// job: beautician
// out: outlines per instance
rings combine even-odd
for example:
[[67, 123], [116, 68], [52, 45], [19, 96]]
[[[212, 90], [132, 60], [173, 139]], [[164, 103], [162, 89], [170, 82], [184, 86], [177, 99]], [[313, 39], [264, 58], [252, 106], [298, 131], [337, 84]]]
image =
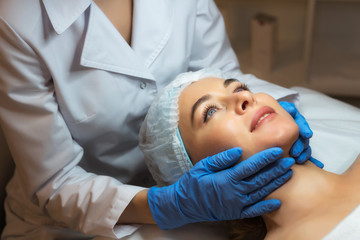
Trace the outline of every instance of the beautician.
[[[285, 161], [277, 154], [262, 154], [258, 159], [249, 159], [249, 165], [242, 167], [234, 164], [242, 152], [232, 150], [210, 157], [205, 180], [197, 182], [200, 173], [194, 172], [191, 179], [181, 179], [169, 188], [149, 188], [153, 183], [138, 146], [138, 132], [151, 101], [161, 89], [179, 73], [206, 67], [220, 68], [224, 71], [241, 74], [237, 60], [226, 36], [221, 15], [212, 0], [153, 0], [134, 0], [0, 0], [0, 123], [16, 167], [13, 177], [7, 187], [6, 211], [7, 223], [2, 235], [2, 239], [80, 239], [86, 236], [102, 236], [112, 238], [119, 238], [129, 235], [137, 229], [136, 223], [157, 223], [161, 229], [169, 229], [193, 222], [240, 218], [263, 214], [278, 208], [281, 202], [274, 200], [257, 202], [262, 198], [287, 181], [291, 175], [290, 168], [293, 162]], [[293, 148], [293, 154], [300, 163], [311, 153], [308, 142], [311, 132], [306, 122], [292, 104], [282, 106], [293, 115], [301, 130], [301, 136]], [[260, 80], [247, 83], [254, 91], [265, 91], [278, 99], [296, 100], [296, 93]], [[186, 194], [183, 189], [190, 189], [197, 193], [188, 197], [189, 201], [177, 203], [176, 196]], [[212, 199], [214, 190], [227, 192], [223, 199]], [[244, 178], [253, 180], [254, 184], [243, 185]], [[263, 166], [268, 166], [267, 171], [260, 171]], [[250, 192], [258, 197], [249, 197]]]

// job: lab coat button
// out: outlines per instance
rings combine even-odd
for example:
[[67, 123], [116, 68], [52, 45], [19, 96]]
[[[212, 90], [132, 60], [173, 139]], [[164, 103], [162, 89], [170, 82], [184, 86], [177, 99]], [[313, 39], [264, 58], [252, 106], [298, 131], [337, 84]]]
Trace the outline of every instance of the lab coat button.
[[147, 85], [146, 84], [145, 82], [141, 82], [140, 84], [140, 88], [143, 89], [145, 89]]

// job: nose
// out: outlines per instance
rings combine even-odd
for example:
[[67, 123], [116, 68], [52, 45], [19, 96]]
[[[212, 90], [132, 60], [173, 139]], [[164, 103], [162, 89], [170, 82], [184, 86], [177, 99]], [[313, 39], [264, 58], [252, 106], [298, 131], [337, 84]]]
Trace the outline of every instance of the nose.
[[240, 92], [239, 92], [232, 94], [232, 101], [234, 108], [235, 112], [238, 114], [243, 114], [253, 105], [254, 101], [253, 95], [251, 92], [247, 91], [242, 91]]

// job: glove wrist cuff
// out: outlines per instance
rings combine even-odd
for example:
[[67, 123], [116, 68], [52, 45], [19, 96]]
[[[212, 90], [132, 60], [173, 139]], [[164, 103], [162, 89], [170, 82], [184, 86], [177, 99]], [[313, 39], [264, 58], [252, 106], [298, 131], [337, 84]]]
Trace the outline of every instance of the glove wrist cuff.
[[190, 222], [187, 217], [182, 214], [178, 207], [176, 197], [172, 186], [167, 186], [165, 187], [151, 187], [148, 192], [148, 201], [150, 210], [155, 221], [161, 230], [166, 230], [182, 226]]

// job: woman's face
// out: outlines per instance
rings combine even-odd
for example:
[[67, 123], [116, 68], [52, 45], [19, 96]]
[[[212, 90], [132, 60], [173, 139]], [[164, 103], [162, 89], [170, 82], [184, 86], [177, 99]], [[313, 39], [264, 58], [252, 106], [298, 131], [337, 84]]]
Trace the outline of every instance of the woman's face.
[[292, 117], [280, 106], [276, 100], [267, 94], [263, 93], [252, 94], [241, 82], [231, 79], [227, 80], [223, 79], [209, 77], [200, 80], [191, 84], [184, 89], [179, 98], [179, 129], [186, 149], [190, 157], [194, 164], [206, 157], [234, 147], [240, 147], [243, 151], [242, 156], [240, 160], [244, 160], [256, 153], [271, 147], [281, 147], [285, 153], [288, 153], [292, 145], [298, 137], [299, 132], [298, 127]]

